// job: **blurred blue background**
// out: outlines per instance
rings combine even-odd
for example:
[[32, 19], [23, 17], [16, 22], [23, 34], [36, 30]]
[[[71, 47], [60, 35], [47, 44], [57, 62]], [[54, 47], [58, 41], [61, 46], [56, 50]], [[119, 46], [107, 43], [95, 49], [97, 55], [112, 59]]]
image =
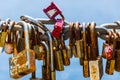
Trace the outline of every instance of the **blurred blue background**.
[[[74, 0], [53, 0], [56, 3], [61, 9], [64, 15], [66, 20], [70, 22], [74, 22], [78, 21], [81, 23], [85, 22], [86, 23], [93, 21], [95, 21], [97, 24], [98, 25], [105, 23], [114, 22], [118, 20], [120, 20], [120, 0]], [[0, 17], [2, 20], [6, 20], [8, 18], [15, 21], [19, 21], [20, 19], [19, 17], [23, 15], [28, 15], [33, 17], [34, 18], [49, 18], [43, 13], [42, 9], [47, 7], [51, 2], [52, 0], [5, 0], [0, 0]], [[57, 72], [57, 79], [55, 80], [90, 80], [90, 78], [84, 78], [82, 73], [82, 66], [80, 66], [79, 61], [79, 59], [73, 58], [71, 60], [71, 65], [67, 67], [65, 67], [65, 70], [61, 72]], [[0, 56], [0, 80], [14, 80], [9, 77], [9, 63], [8, 59], [13, 55], [8, 55], [4, 53], [1, 53]], [[104, 75], [102, 78], [102, 80], [120, 80], [120, 74], [119, 72], [115, 72], [114, 75], [110, 76], [105, 73], [105, 71], [104, 70]], [[41, 77], [41, 69], [42, 61], [37, 61], [37, 77]], [[102, 44], [103, 42], [100, 38], [99, 41], [99, 53], [101, 53], [102, 49]], [[32, 76], [30, 75], [28, 75], [24, 77], [18, 80], [30, 80], [28, 79]], [[104, 68], [105, 70], [106, 60], [103, 59], [104, 63]]]

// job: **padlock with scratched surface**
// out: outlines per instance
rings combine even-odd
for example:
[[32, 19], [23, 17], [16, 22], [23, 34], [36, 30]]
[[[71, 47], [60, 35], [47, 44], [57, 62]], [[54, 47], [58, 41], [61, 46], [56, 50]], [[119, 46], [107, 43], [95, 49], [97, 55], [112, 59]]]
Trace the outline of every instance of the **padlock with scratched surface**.
[[106, 48], [110, 50], [106, 51], [108, 50], [105, 51], [107, 52], [103, 53], [107, 55], [105, 56], [107, 60], [106, 65], [105, 72], [110, 75], [113, 75], [115, 66], [115, 60], [114, 56], [115, 52], [114, 51], [116, 44], [116, 40], [115, 39], [116, 35], [114, 35], [114, 38], [112, 38], [113, 34], [112, 32], [109, 32], [108, 39], [107, 43], [108, 42], [107, 44], [109, 44], [110, 49], [108, 48]]
[[103, 63], [102, 58], [103, 57], [99, 56], [98, 45], [98, 40], [96, 39], [98, 39], [96, 30], [95, 29], [96, 23], [95, 22], [91, 22], [89, 27], [90, 31], [90, 33], [91, 45], [90, 43], [91, 50], [89, 63], [90, 77], [91, 80], [101, 80], [101, 79], [103, 75]]
[[[36, 66], [35, 61], [35, 52], [34, 51], [30, 49], [29, 39], [28, 28], [28, 24], [23, 21], [16, 23], [22, 27], [24, 31], [24, 35], [25, 39], [24, 38], [25, 44], [25, 49], [21, 51], [16, 55], [10, 58], [10, 63], [9, 61], [10, 65], [10, 75], [13, 75], [10, 77], [16, 79], [24, 76], [35, 71], [36, 69], [36, 68], [35, 64]], [[17, 74], [21, 76], [16, 76], [14, 75], [18, 75]], [[17, 46], [19, 46], [18, 44]]]

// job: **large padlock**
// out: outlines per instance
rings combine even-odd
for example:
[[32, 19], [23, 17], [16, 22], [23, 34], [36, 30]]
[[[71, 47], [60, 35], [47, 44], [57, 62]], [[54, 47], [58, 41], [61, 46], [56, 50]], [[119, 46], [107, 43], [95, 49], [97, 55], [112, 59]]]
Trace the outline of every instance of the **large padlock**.
[[61, 11], [56, 5], [54, 2], [51, 2], [50, 6], [46, 7], [48, 8], [43, 9], [43, 10], [45, 13], [49, 18], [54, 20], [57, 15], [60, 15], [64, 20], [64, 16], [63, 16]]
[[54, 38], [53, 42], [54, 40], [53, 44], [54, 42], [54, 49], [53, 47], [54, 51], [54, 57], [55, 65], [55, 69], [59, 71], [63, 71], [64, 69], [63, 61], [62, 56], [61, 49], [60, 51], [59, 44], [60, 44], [56, 38]]
[[90, 76], [89, 71], [89, 62], [88, 53], [89, 53], [88, 50], [89, 52], [87, 40], [89, 36], [87, 33], [87, 26], [90, 26], [83, 23], [83, 40], [84, 48], [83, 61], [83, 76], [85, 77], [89, 77]]
[[61, 45], [62, 55], [63, 59], [62, 57], [63, 61], [63, 64], [66, 66], [70, 65], [70, 59], [67, 54], [67, 50], [65, 44], [63, 35], [62, 34], [60, 40], [61, 38]]
[[[22, 27], [24, 31], [24, 35], [25, 39], [24, 42], [25, 40], [25, 49], [20, 52], [16, 55], [11, 58], [10, 59], [9, 64], [10, 62], [10, 74], [11, 78], [12, 78], [16, 79], [24, 76], [35, 71], [36, 70], [35, 63], [35, 53], [32, 49], [31, 51], [29, 44], [30, 46], [29, 41], [28, 27], [27, 23], [26, 23], [23, 21], [16, 23]], [[16, 76], [16, 75], [20, 75], [21, 76]]]
[[101, 80], [101, 79], [103, 75], [103, 64], [102, 57], [100, 56], [96, 59], [98, 60], [90, 60], [89, 63], [90, 75], [90, 79], [93, 80]]

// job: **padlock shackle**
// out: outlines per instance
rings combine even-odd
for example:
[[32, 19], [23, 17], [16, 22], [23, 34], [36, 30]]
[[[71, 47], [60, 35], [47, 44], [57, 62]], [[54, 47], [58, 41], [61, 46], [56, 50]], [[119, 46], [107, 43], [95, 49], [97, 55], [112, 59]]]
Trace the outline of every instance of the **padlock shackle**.
[[[47, 59], [49, 59], [47, 60], [46, 59], [44, 63], [43, 61], [43, 65], [49, 66], [50, 65], [50, 60], [49, 60], [50, 59], [50, 58], [49, 54], [50, 56], [49, 49], [49, 48], [47, 44], [43, 41], [41, 41], [41, 44], [44, 45], [45, 49], [45, 50], [47, 53], [45, 57]], [[49, 61], [49, 62], [47, 62], [48, 61]]]
[[54, 71], [55, 70], [54, 65], [54, 59], [53, 50], [53, 46], [52, 42], [53, 42], [51, 34], [48, 30], [46, 33], [48, 37], [49, 41], [49, 45], [50, 57], [51, 64], [50, 68], [51, 66], [51, 71]]
[[29, 26], [26, 22], [22, 21], [21, 21], [17, 23], [19, 25], [23, 28], [24, 32], [25, 42], [25, 49], [30, 49], [29, 43], [29, 39], [28, 26]]
[[49, 31], [50, 31], [46, 26], [39, 21], [29, 16], [25, 15], [20, 17], [21, 20], [26, 22], [29, 23], [33, 24], [41, 28], [44, 32]]

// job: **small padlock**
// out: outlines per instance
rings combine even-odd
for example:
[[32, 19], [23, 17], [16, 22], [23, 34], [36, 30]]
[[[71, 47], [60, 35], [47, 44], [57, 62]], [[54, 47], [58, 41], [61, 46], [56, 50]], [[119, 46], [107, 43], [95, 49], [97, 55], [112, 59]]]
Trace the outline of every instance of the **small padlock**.
[[60, 35], [64, 26], [64, 20], [62, 19], [57, 19], [56, 24], [55, 22], [54, 28], [52, 32], [52, 36], [58, 38], [60, 38]]
[[88, 48], [87, 37], [90, 35], [87, 35], [87, 31], [86, 26], [87, 25], [83, 24], [83, 40], [84, 48], [83, 61], [83, 75], [85, 78], [90, 76], [89, 71], [89, 65], [88, 52], [89, 51]]
[[58, 14], [59, 15], [64, 18], [64, 16], [63, 16], [61, 11], [56, 5], [54, 2], [51, 2], [50, 6], [46, 7], [48, 8], [43, 9], [43, 10], [48, 17], [53, 20], [55, 20], [55, 18]]
[[67, 50], [65, 44], [63, 35], [61, 35], [61, 45], [62, 55], [63, 59], [62, 57], [63, 61], [63, 64], [66, 66], [70, 65], [70, 59], [67, 54]]
[[[114, 52], [116, 45], [116, 37], [118, 37], [114, 34], [113, 36], [110, 31], [108, 39], [108, 43], [112, 45], [113, 46], [112, 53], [110, 53], [111, 57], [110, 55], [110, 60], [108, 57], [106, 64], [105, 72], [110, 75], [113, 75], [115, 67], [115, 57], [114, 59], [115, 55], [114, 57], [115, 52]], [[114, 36], [114, 38], [111, 37]], [[107, 55], [108, 55], [108, 54], [107, 53]], [[106, 56], [106, 58], [107, 58], [107, 57]]]
[[98, 42], [97, 33], [95, 29], [96, 23], [95, 22], [91, 22], [89, 27], [90, 31], [90, 36], [91, 42], [90, 43], [91, 51], [90, 56], [90, 60], [96, 60], [99, 55], [98, 46]]
[[63, 71], [64, 69], [63, 61], [62, 56], [61, 50], [59, 48], [59, 43], [57, 39], [55, 37], [53, 41], [54, 41], [54, 49], [53, 47], [54, 51], [54, 57], [55, 65], [55, 69], [59, 71]]
[[70, 38], [69, 39], [68, 52], [67, 50], [69, 58], [72, 58], [73, 54], [75, 56], [77, 56], [76, 51], [75, 41], [74, 34], [74, 23], [71, 22], [69, 25]]
[[80, 26], [80, 23], [76, 22], [75, 27], [75, 32], [76, 42], [75, 40], [76, 44], [77, 56], [76, 57], [82, 58], [83, 56], [83, 45], [82, 32], [82, 26]]
[[33, 49], [35, 52], [36, 59], [41, 60], [43, 60], [44, 59], [45, 49], [44, 47], [40, 42], [38, 34], [38, 31], [34, 29], [34, 26], [32, 29], [31, 40], [33, 45]]

